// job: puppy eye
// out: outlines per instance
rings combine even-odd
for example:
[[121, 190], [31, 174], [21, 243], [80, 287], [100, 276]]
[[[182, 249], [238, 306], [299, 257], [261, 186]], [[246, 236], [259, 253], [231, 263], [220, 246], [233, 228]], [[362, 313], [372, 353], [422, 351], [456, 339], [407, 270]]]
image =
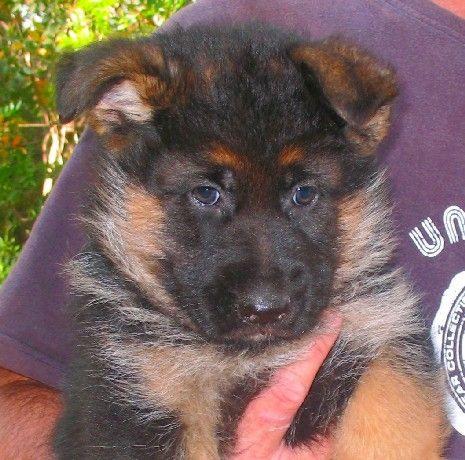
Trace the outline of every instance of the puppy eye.
[[300, 186], [297, 187], [293, 196], [293, 202], [300, 206], [306, 206], [314, 204], [318, 199], [319, 195], [318, 191], [315, 187], [311, 186]]
[[218, 200], [220, 196], [219, 192], [216, 188], [208, 186], [201, 186], [194, 188], [191, 192], [192, 198], [202, 205], [210, 206], [215, 204]]

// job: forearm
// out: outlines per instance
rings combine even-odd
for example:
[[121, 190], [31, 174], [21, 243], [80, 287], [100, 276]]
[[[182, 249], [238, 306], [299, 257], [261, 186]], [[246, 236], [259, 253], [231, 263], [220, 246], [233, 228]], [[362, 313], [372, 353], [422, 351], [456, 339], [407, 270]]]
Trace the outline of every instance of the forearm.
[[0, 368], [0, 444], [2, 451], [2, 458], [6, 460], [21, 459], [48, 459], [53, 458], [51, 446], [51, 437], [56, 420], [61, 411], [62, 404], [59, 392], [33, 380]]

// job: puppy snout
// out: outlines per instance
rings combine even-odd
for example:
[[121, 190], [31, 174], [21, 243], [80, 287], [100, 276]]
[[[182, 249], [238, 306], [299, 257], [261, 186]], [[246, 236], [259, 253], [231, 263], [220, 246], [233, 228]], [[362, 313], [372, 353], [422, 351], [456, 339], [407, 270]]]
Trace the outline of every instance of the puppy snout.
[[257, 289], [244, 296], [238, 307], [238, 314], [242, 321], [252, 324], [263, 325], [283, 321], [288, 315], [290, 311], [290, 299], [287, 297], [274, 292], [270, 289]]

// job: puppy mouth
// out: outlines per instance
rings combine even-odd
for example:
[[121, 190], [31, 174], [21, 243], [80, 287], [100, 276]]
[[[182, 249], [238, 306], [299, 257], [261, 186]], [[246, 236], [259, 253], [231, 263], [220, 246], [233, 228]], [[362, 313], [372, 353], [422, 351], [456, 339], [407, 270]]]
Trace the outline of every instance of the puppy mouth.
[[225, 342], [229, 343], [233, 342], [237, 342], [253, 344], [266, 343], [273, 343], [292, 339], [296, 337], [296, 334], [292, 327], [292, 319], [286, 315], [282, 315], [284, 316], [276, 319], [278, 320], [268, 323], [262, 324], [244, 320], [236, 324], [228, 330], [223, 332], [221, 335], [221, 339]]
[[227, 328], [221, 327], [215, 333], [211, 334], [207, 332], [198, 324], [190, 322], [182, 322], [182, 326], [193, 333], [203, 335], [205, 339], [218, 344], [242, 348], [247, 348], [257, 346], [265, 346], [268, 344], [287, 341], [297, 338], [300, 334], [294, 331], [288, 321], [265, 324], [251, 324], [245, 320]]

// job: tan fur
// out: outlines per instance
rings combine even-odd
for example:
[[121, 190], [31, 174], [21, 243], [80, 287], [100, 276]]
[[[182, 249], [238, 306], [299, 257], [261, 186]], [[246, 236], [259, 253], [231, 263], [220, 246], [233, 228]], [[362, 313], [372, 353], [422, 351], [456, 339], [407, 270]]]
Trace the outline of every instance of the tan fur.
[[342, 417], [334, 438], [334, 452], [332, 458], [338, 460], [431, 460], [440, 458], [447, 432], [443, 415], [437, 400], [437, 392], [431, 390], [427, 382], [420, 382], [398, 371], [386, 360], [380, 359], [375, 361], [363, 376]]
[[157, 198], [142, 189], [135, 186], [132, 186], [127, 189], [126, 194], [127, 198], [126, 207], [127, 219], [120, 223], [120, 230], [124, 247], [133, 264], [135, 264], [138, 270], [147, 272], [147, 276], [154, 277], [157, 273], [157, 266], [156, 261], [153, 256], [159, 255], [162, 251], [159, 239], [161, 240], [165, 217], [163, 209], [161, 204]]
[[195, 330], [195, 325], [174, 306], [171, 298], [159, 282], [157, 277], [158, 267], [158, 261], [164, 257], [166, 248], [169, 243], [163, 231], [165, 217], [162, 206], [158, 199], [143, 189], [136, 186], [129, 186], [126, 191], [126, 219], [121, 219], [118, 223], [124, 257], [126, 258], [126, 267], [129, 275], [133, 277], [145, 292], [149, 299], [153, 300], [158, 306], [159, 310], [167, 314], [180, 319], [183, 324]]
[[159, 202], [155, 197], [150, 195], [142, 189], [135, 186], [129, 186], [126, 191], [125, 215], [115, 221], [116, 229], [118, 231], [121, 244], [121, 250], [120, 254], [124, 259], [124, 268], [129, 276], [139, 283], [142, 288], [152, 297], [156, 294], [156, 300], [166, 305], [170, 305], [170, 299], [157, 280], [156, 276], [157, 270], [157, 259], [162, 258], [163, 254], [160, 244], [163, 238], [164, 212]]
[[[381, 267], [385, 266], [392, 259], [395, 247], [390, 216], [391, 209], [386, 200], [384, 183], [386, 177], [382, 174], [373, 181], [369, 188], [342, 199], [338, 204], [339, 210], [340, 248], [338, 265], [336, 269], [334, 284], [335, 290], [334, 307], [339, 310], [344, 319], [344, 325], [341, 338], [350, 342], [355, 356], [358, 352], [376, 357], [389, 344], [423, 330], [424, 326], [417, 307], [418, 299], [409, 285], [401, 269], [395, 269], [383, 275], [372, 275]], [[388, 283], [393, 286], [384, 291], [372, 289]], [[402, 355], [402, 350], [397, 350], [398, 356]], [[425, 359], [419, 355], [417, 359]]]
[[[360, 261], [359, 259], [363, 252], [364, 246], [364, 242], [370, 235], [371, 229], [369, 224], [363, 222], [364, 212], [368, 204], [366, 194], [362, 191], [341, 200], [338, 204], [338, 210], [339, 222], [341, 233], [340, 247], [342, 248], [342, 252], [339, 256], [338, 268], [342, 271], [348, 271], [352, 272], [354, 268], [359, 267]], [[351, 273], [344, 277], [350, 280]], [[348, 248], [348, 244], [352, 245], [349, 250], [344, 248]]]
[[392, 210], [386, 201], [384, 184], [385, 178], [382, 173], [370, 186], [367, 190], [360, 191], [343, 198], [337, 203], [338, 209], [338, 220], [340, 231], [339, 245], [340, 249], [338, 265], [336, 272], [336, 289], [340, 289], [343, 283], [350, 282], [376, 267], [380, 267], [389, 262], [393, 255], [395, 247], [395, 241], [393, 237], [390, 214]]
[[[217, 441], [215, 429], [219, 420], [219, 383], [225, 383], [217, 374], [218, 370], [216, 364], [219, 357], [212, 349], [201, 350], [189, 348], [169, 348], [153, 351], [149, 353], [150, 360], [144, 359], [145, 365], [142, 366], [141, 373], [145, 381], [145, 391], [154, 397], [154, 401], [161, 402], [164, 407], [180, 415], [181, 422], [184, 428], [184, 454], [186, 459], [213, 460], [219, 458]], [[198, 353], [202, 353], [205, 365], [197, 368], [189, 368], [191, 372], [187, 373], [178, 366], [189, 367], [187, 363], [196, 361]]]
[[217, 145], [216, 147], [209, 152], [211, 160], [215, 163], [221, 166], [236, 170], [243, 170], [246, 166], [250, 166], [249, 161], [248, 163], [247, 158], [221, 145]]
[[278, 164], [285, 167], [291, 165], [300, 161], [305, 157], [305, 153], [303, 149], [299, 147], [293, 146], [288, 146], [283, 149], [280, 153], [278, 159]]

